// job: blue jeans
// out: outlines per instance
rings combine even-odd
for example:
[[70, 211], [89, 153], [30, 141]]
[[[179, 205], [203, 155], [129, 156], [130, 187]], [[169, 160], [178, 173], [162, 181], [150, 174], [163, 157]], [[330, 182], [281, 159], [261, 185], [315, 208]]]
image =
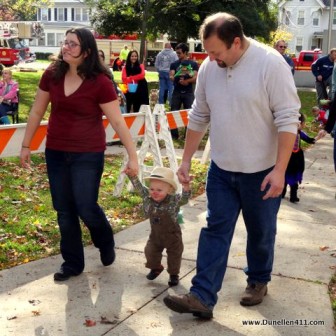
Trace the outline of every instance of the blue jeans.
[[90, 231], [93, 244], [99, 249], [104, 248], [114, 247], [114, 239], [112, 229], [103, 211], [97, 203], [100, 182], [104, 166], [104, 152], [90, 153], [78, 153], [58, 151], [46, 149], [45, 153], [46, 157], [47, 169], [53, 205], [56, 211], [61, 235], [60, 248], [64, 261], [62, 268], [76, 274], [80, 274], [84, 269], [84, 253], [82, 239], [82, 233], [80, 223], [80, 218]]
[[6, 104], [2, 103], [0, 105], [0, 124], [4, 124], [5, 125], [10, 124], [10, 121], [7, 115], [7, 112], [11, 110], [11, 105]]
[[169, 76], [169, 72], [163, 71], [159, 71], [159, 104], [163, 104], [165, 103], [164, 96], [166, 91], [168, 91], [168, 98], [169, 104], [171, 104], [171, 100], [173, 89], [173, 83], [170, 79]]
[[220, 169], [215, 163], [211, 162], [208, 173], [206, 190], [208, 202], [207, 217], [207, 227], [201, 229], [199, 241], [197, 261], [197, 271], [192, 280], [192, 286], [190, 291], [206, 305], [211, 308], [217, 303], [217, 294], [221, 288], [227, 266], [229, 251], [237, 220], [241, 209], [247, 232], [247, 240], [246, 253], [248, 266], [245, 272], [248, 276], [247, 283], [266, 283], [270, 281], [273, 264], [277, 215], [281, 201], [281, 197], [262, 200], [262, 196], [266, 193], [259, 190], [265, 176], [269, 173], [271, 169], [251, 174], [230, 172]]

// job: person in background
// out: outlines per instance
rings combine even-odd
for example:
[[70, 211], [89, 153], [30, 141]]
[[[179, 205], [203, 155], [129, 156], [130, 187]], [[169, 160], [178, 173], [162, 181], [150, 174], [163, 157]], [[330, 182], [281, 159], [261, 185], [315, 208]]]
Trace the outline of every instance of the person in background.
[[59, 54], [56, 60], [46, 69], [41, 78], [34, 103], [31, 109], [22, 143], [20, 158], [21, 166], [29, 168], [31, 163], [30, 154], [31, 143], [50, 102], [51, 109], [48, 125], [45, 154], [50, 189], [53, 205], [56, 211], [61, 236], [60, 249], [64, 261], [59, 270], [54, 275], [54, 281], [64, 281], [83, 272], [85, 265], [80, 219], [87, 226], [94, 246], [99, 249], [101, 262], [105, 266], [111, 265], [115, 261], [114, 238], [111, 226], [102, 209], [97, 203], [100, 183], [104, 167], [104, 152], [106, 148], [106, 139], [102, 116], [105, 115], [118, 135], [125, 147], [128, 154], [128, 161], [125, 168], [134, 174], [138, 174], [138, 163], [136, 149], [125, 121], [120, 112], [118, 100], [109, 72], [99, 59], [96, 42], [90, 30], [83, 28], [71, 29], [66, 31], [65, 37]]
[[332, 72], [333, 72], [334, 62], [336, 58], [336, 48], [331, 48], [328, 55], [321, 57], [314, 62], [311, 66], [311, 70], [316, 79], [315, 85], [317, 97], [317, 103], [320, 107], [320, 100], [323, 99], [327, 100], [331, 98]]
[[166, 248], [167, 256], [168, 272], [170, 276], [168, 286], [176, 286], [179, 282], [179, 277], [183, 248], [182, 234], [178, 219], [181, 206], [187, 203], [191, 196], [190, 183], [188, 182], [182, 185], [182, 193], [176, 193], [177, 187], [173, 170], [165, 167], [155, 167], [150, 176], [144, 179], [149, 180], [149, 188], [141, 183], [136, 175], [128, 174], [136, 192], [143, 198], [143, 209], [145, 214], [150, 220], [151, 230], [150, 235], [145, 248], [146, 266], [150, 271], [146, 276], [148, 280], [154, 280], [161, 274], [164, 269], [162, 263], [162, 252]]
[[[114, 79], [113, 71], [109, 68], [107, 69], [111, 72], [111, 79], [112, 79], [115, 90], [118, 96], [118, 98], [120, 109], [122, 114], [126, 113], [126, 98], [124, 94], [117, 84]], [[106, 65], [105, 60], [105, 54], [103, 50], [99, 49], [98, 52], [99, 57], [103, 64]]]
[[327, 112], [326, 110], [321, 109], [317, 106], [313, 106], [312, 109], [312, 113], [314, 116], [314, 121], [319, 123], [322, 126], [324, 126], [327, 122], [328, 117]]
[[295, 71], [295, 67], [293, 59], [288, 55], [285, 52], [287, 48], [287, 42], [286, 44], [285, 40], [279, 40], [275, 43], [274, 47], [284, 58], [290, 67], [292, 73], [294, 76]]
[[125, 46], [121, 49], [119, 56], [119, 58], [122, 63], [121, 65], [124, 65], [127, 59], [128, 53], [129, 55], [130, 50], [129, 50], [127, 45], [123, 45]]
[[299, 119], [300, 123], [298, 128], [298, 132], [289, 162], [286, 170], [285, 177], [285, 183], [284, 188], [282, 194], [282, 198], [284, 198], [286, 194], [288, 184], [290, 187], [290, 203], [296, 203], [300, 201], [297, 195], [299, 184], [301, 184], [305, 167], [304, 153], [301, 147], [301, 140], [313, 145], [317, 139], [308, 136], [303, 130], [305, 127], [305, 117], [301, 112]]
[[241, 23], [238, 18], [228, 13], [217, 13], [206, 18], [200, 29], [200, 36], [208, 56], [200, 67], [196, 84], [195, 99], [190, 112], [184, 151], [177, 175], [182, 184], [190, 181], [191, 160], [210, 124], [211, 159], [206, 184], [207, 208], [207, 227], [201, 229], [198, 247], [196, 270], [189, 293], [182, 295], [169, 295], [164, 298], [164, 303], [172, 310], [181, 313], [189, 313], [195, 316], [208, 319], [213, 318], [213, 309], [216, 304], [227, 267], [229, 252], [238, 216], [242, 212], [247, 232], [246, 254], [247, 266], [244, 270], [247, 277], [247, 286], [240, 300], [242, 306], [253, 306], [261, 303], [268, 290], [268, 284], [271, 280], [277, 224], [277, 214], [280, 206], [285, 172], [293, 147], [297, 132], [300, 103], [293, 77], [287, 63], [276, 50], [245, 36]]
[[[180, 43], [176, 46], [175, 50], [178, 57], [178, 60], [171, 64], [169, 74], [170, 78], [173, 82], [174, 86], [171, 102], [171, 110], [174, 111], [179, 110], [183, 107], [185, 109], [190, 109], [194, 99], [194, 90], [192, 85], [196, 83], [198, 68], [198, 64], [194, 61], [188, 59], [189, 46], [184, 43]], [[173, 138], [177, 140], [179, 136], [178, 129], [172, 129], [171, 132]]]
[[174, 62], [178, 60], [176, 53], [172, 48], [170, 43], [165, 43], [164, 49], [156, 56], [155, 63], [155, 68], [157, 69], [159, 76], [159, 104], [165, 104], [165, 95], [168, 94], [168, 99], [169, 105], [171, 105], [171, 101], [173, 89], [173, 84], [169, 77], [170, 65]]
[[128, 54], [127, 58], [126, 63], [122, 70], [122, 82], [127, 85], [128, 84], [137, 84], [136, 92], [132, 92], [128, 91], [125, 95], [126, 97], [127, 109], [127, 113], [134, 112], [139, 112], [141, 105], [149, 105], [149, 94], [147, 81], [145, 77], [145, 70], [144, 65], [139, 63], [139, 56], [137, 51], [133, 50]]
[[2, 72], [2, 79], [0, 82], [0, 124], [10, 124], [10, 121], [7, 115], [7, 112], [12, 110], [12, 103], [18, 103], [18, 98], [17, 94], [18, 90], [18, 83], [12, 79], [12, 70], [5, 68]]

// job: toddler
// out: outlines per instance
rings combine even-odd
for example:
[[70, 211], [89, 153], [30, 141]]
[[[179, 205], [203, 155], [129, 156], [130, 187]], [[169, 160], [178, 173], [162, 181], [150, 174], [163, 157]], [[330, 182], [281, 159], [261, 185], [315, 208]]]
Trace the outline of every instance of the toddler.
[[140, 182], [137, 176], [131, 176], [126, 170], [125, 172], [129, 177], [137, 193], [140, 194], [143, 200], [143, 209], [146, 216], [150, 221], [151, 230], [149, 238], [145, 247], [146, 267], [151, 270], [146, 276], [148, 280], [153, 280], [159, 276], [164, 269], [161, 263], [163, 250], [166, 249], [168, 266], [167, 270], [170, 276], [168, 286], [176, 286], [179, 282], [179, 275], [182, 257], [183, 247], [182, 234], [180, 226], [178, 222], [180, 207], [188, 202], [191, 195], [190, 184], [182, 184], [182, 193], [176, 194], [177, 184], [174, 177], [174, 173], [170, 168], [162, 167], [156, 167], [152, 172], [150, 176], [144, 179], [150, 180], [148, 188]]

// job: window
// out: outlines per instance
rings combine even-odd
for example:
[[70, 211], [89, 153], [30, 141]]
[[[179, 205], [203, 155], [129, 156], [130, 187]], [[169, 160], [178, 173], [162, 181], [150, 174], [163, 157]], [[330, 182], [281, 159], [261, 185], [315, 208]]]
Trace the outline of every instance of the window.
[[53, 33], [48, 33], [46, 34], [47, 44], [49, 46], [54, 46], [55, 44], [55, 34]]
[[313, 12], [312, 17], [313, 26], [319, 26], [320, 24], [320, 15], [318, 11], [314, 11], [316, 12]]
[[37, 39], [38, 42], [38, 46], [45, 46], [45, 38], [39, 38], [41, 39]]
[[56, 42], [55, 46], [60, 46], [60, 44], [64, 39], [64, 34], [62, 33], [56, 33]]
[[300, 52], [303, 48], [302, 49], [303, 42], [303, 38], [301, 37], [297, 37], [296, 40], [296, 48], [295, 46], [296, 52]]
[[41, 11], [41, 20], [44, 21], [48, 21], [48, 9], [46, 8], [42, 8]]
[[298, 17], [297, 24], [300, 25], [304, 25], [304, 11], [299, 11], [298, 13]]
[[333, 15], [333, 25], [336, 25], [336, 13], [334, 10]]
[[64, 16], [64, 8], [58, 8], [58, 21], [65, 21]]
[[88, 14], [90, 14], [89, 10], [90, 12], [89, 8], [83, 8], [83, 21], [88, 21], [86, 22], [90, 21], [90, 15]]
[[75, 21], [81, 21], [81, 8], [76, 8], [74, 9], [75, 11]]

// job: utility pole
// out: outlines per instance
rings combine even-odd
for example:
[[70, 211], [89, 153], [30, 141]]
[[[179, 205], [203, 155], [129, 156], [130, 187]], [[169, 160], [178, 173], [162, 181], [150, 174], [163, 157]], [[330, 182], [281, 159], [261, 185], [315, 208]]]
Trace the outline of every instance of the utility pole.
[[141, 37], [140, 54], [140, 63], [142, 64], [146, 59], [146, 53], [147, 55], [146, 47], [147, 27], [147, 21], [148, 17], [149, 5], [150, 0], [144, 0], [143, 18], [142, 27]]
[[334, 14], [333, 16], [334, 10], [334, 0], [330, 0], [330, 4], [329, 19], [328, 36], [328, 41], [327, 50], [326, 52], [328, 53], [332, 46], [331, 47], [332, 41], [332, 32], [333, 22]]

